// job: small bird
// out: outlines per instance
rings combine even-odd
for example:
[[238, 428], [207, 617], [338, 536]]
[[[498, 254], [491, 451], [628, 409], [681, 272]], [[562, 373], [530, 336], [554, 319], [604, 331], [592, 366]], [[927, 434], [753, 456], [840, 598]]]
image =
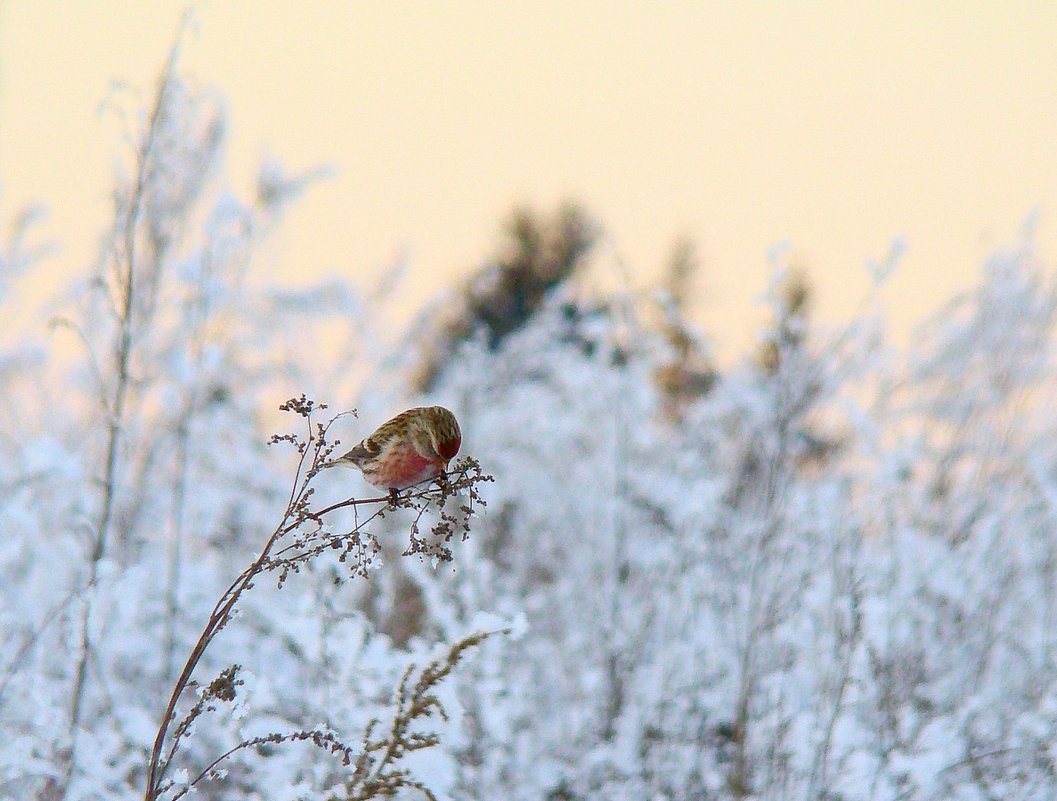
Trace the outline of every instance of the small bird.
[[340, 465], [358, 468], [368, 483], [379, 488], [388, 489], [393, 499], [400, 490], [441, 475], [461, 447], [461, 431], [452, 411], [440, 406], [412, 408], [390, 419], [345, 454], [327, 463], [326, 467]]

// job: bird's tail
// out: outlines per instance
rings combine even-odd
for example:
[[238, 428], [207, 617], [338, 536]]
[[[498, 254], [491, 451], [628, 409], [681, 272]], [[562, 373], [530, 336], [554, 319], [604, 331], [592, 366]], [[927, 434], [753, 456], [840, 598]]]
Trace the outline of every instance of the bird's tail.
[[373, 456], [361, 445], [359, 445], [342, 455], [327, 462], [322, 467], [324, 468], [336, 466], [343, 466], [361, 468], [363, 462]]

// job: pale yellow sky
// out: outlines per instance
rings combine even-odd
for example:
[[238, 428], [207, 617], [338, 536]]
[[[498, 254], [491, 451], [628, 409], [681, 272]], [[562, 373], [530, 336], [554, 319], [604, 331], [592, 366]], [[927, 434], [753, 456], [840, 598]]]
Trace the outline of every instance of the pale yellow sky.
[[[282, 3], [212, 0], [199, 6], [197, 31], [186, 42], [182, 65], [199, 81], [223, 92], [230, 112], [229, 168], [238, 188], [247, 189], [260, 156], [274, 155], [295, 171], [327, 161], [338, 171], [294, 209], [271, 257], [277, 273], [315, 277], [340, 272], [366, 284], [400, 254], [408, 255], [417, 298], [428, 298], [430, 277], [460, 275], [492, 252], [498, 223], [517, 201], [550, 207], [563, 198], [578, 198], [604, 223], [636, 280], [647, 282], [681, 233], [696, 238], [704, 258], [702, 312], [725, 349], [744, 347], [760, 314], [754, 303], [766, 285], [766, 252], [786, 241], [820, 286], [820, 312], [837, 322], [849, 315], [868, 284], [862, 264], [883, 257], [893, 237], [905, 237], [909, 251], [885, 295], [902, 329], [971, 280], [982, 259], [996, 246], [1014, 241], [1027, 213], [1040, 209], [1042, 251], [1051, 260], [1057, 246], [1057, 2], [973, 3], [320, 2]], [[64, 247], [48, 264], [56, 277], [88, 264], [106, 218], [111, 168], [121, 147], [117, 123], [97, 111], [115, 78], [149, 91], [175, 32], [184, 2], [0, 0], [0, 212], [6, 217], [26, 202], [42, 201], [52, 209], [49, 229]]]

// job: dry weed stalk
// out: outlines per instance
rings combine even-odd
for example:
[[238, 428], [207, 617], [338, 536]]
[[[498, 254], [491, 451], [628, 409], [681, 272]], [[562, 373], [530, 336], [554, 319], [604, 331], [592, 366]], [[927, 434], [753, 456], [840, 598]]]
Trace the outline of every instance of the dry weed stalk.
[[[302, 396], [282, 404], [279, 409], [300, 415], [305, 421], [307, 433], [274, 435], [270, 444], [286, 442], [294, 446], [299, 457], [286, 510], [256, 559], [229, 585], [215, 605], [174, 686], [157, 731], [148, 766], [144, 801], [155, 801], [176, 788], [173, 780], [165, 778], [179, 749], [200, 716], [217, 708], [217, 703], [234, 701], [240, 681], [238, 664], [227, 668], [201, 691], [199, 699], [177, 724], [170, 738], [169, 731], [177, 717], [176, 706], [192, 684], [192, 675], [212, 642], [231, 619], [240, 598], [263, 572], [276, 572], [279, 588], [313, 559], [335, 549], [341, 562], [348, 564], [353, 575], [366, 577], [381, 546], [366, 525], [401, 507], [415, 511], [406, 555], [416, 554], [439, 561], [452, 561], [451, 541], [458, 532], [465, 540], [476, 505], [485, 505], [476, 485], [493, 479], [481, 471], [478, 461], [465, 456], [442, 481], [412, 488], [397, 497], [350, 498], [317, 511], [311, 510], [312, 480], [325, 464], [340, 441], [328, 441], [329, 428], [342, 414], [325, 423], [313, 422], [313, 414], [328, 408]], [[431, 689], [450, 672], [465, 649], [479, 643], [486, 635], [477, 633], [453, 645], [446, 659], [428, 664], [412, 689], [407, 689], [412, 667], [406, 672], [398, 690], [396, 718], [387, 738], [371, 740], [375, 722], [369, 727], [362, 751], [346, 745], [331, 732], [307, 730], [244, 740], [217, 759], [171, 797], [174, 801], [203, 779], [218, 776], [217, 765], [238, 751], [267, 743], [309, 741], [340, 756], [347, 766], [359, 752], [350, 787], [375, 788], [380, 792], [397, 780], [433, 796], [392, 763], [405, 753], [436, 744], [436, 737], [410, 733], [410, 723], [442, 709]], [[355, 511], [352, 528], [335, 534], [323, 517], [346, 507]], [[429, 537], [420, 536], [419, 523], [430, 508], [440, 516]], [[466, 501], [459, 506], [459, 518], [444, 508], [448, 500], [465, 491]], [[363, 520], [359, 519], [358, 507], [371, 507], [375, 510]], [[384, 746], [386, 750], [380, 759], [370, 755]], [[366, 799], [374, 796], [361, 794], [349, 797]]]

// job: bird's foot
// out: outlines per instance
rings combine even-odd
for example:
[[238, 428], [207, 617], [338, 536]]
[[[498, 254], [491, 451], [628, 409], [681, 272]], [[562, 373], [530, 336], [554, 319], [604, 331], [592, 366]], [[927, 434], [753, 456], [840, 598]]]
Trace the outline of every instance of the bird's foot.
[[399, 496], [399, 490], [396, 488], [390, 488], [389, 491], [388, 502], [390, 507], [395, 509], [397, 507]]

